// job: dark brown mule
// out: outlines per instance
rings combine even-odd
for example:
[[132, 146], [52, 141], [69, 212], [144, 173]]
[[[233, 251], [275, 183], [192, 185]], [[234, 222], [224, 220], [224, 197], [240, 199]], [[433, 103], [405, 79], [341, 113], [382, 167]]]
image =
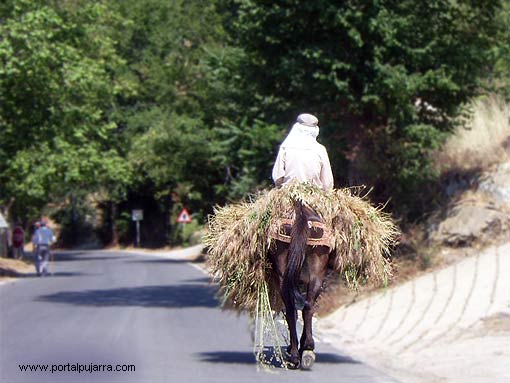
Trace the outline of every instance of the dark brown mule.
[[[297, 368], [310, 369], [315, 362], [315, 355], [313, 351], [315, 347], [312, 332], [312, 319], [315, 309], [315, 303], [322, 290], [322, 286], [328, 266], [330, 247], [326, 246], [311, 246], [307, 244], [309, 237], [317, 237], [322, 236], [322, 229], [316, 228], [313, 222], [323, 222], [322, 218], [311, 209], [296, 201], [295, 208], [295, 219], [290, 232], [290, 244], [277, 239], [276, 246], [269, 252], [277, 284], [280, 288], [281, 297], [285, 307], [285, 315], [290, 335], [290, 344], [286, 350], [290, 354], [289, 362], [290, 368]], [[296, 326], [298, 308], [302, 310], [304, 326], [298, 349], [298, 342]], [[306, 298], [299, 292], [299, 283], [304, 283]]]

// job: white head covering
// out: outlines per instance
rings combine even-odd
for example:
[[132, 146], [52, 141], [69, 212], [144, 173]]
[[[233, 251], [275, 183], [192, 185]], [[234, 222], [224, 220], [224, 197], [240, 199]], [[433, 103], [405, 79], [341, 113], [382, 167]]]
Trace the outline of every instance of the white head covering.
[[318, 119], [314, 115], [303, 113], [305, 114], [300, 114], [297, 118], [297, 122], [293, 125], [289, 133], [281, 145], [281, 147], [290, 148], [305, 148], [317, 143], [316, 139], [319, 133]]

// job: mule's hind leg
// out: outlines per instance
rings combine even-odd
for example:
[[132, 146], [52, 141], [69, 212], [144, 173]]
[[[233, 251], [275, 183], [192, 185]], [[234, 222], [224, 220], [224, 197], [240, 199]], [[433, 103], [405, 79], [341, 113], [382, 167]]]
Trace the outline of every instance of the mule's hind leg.
[[[308, 255], [306, 260], [309, 274], [309, 279], [307, 289], [307, 300], [311, 305], [303, 310], [303, 320], [304, 324], [303, 331], [300, 341], [299, 353], [303, 356], [303, 368], [309, 367], [310, 368], [314, 361], [315, 357], [313, 353], [312, 354], [308, 353], [305, 359], [305, 352], [314, 350], [315, 346], [312, 331], [312, 322], [316, 301], [322, 290], [322, 285], [328, 265], [329, 249], [324, 247], [316, 247], [311, 254]], [[314, 358], [311, 360], [307, 359], [309, 358]]]
[[290, 355], [289, 360], [290, 364], [289, 368], [299, 368], [301, 360], [300, 355], [298, 348], [298, 339], [296, 327], [297, 317], [297, 311], [295, 308], [295, 304], [293, 299], [284, 299], [286, 310], [285, 315], [289, 330], [290, 344], [287, 350]]
[[288, 346], [287, 351], [290, 354], [289, 359], [289, 368], [299, 368], [301, 363], [300, 353], [298, 349], [298, 338], [296, 326], [297, 318], [297, 312], [295, 298], [291, 291], [286, 290], [283, 285], [284, 285], [283, 277], [282, 280], [281, 290], [282, 292], [282, 297], [285, 307], [285, 317], [288, 325], [290, 346]]
[[285, 307], [285, 315], [289, 331], [290, 339], [290, 344], [287, 349], [289, 356], [290, 368], [299, 368], [300, 364], [300, 354], [298, 348], [298, 339], [296, 327], [297, 313], [295, 306], [294, 297], [287, 296], [282, 292], [284, 291], [283, 284], [284, 276], [287, 265], [288, 253], [288, 245], [278, 241], [277, 242], [276, 248], [270, 252], [270, 257], [272, 264], [275, 278], [277, 279], [282, 300]]

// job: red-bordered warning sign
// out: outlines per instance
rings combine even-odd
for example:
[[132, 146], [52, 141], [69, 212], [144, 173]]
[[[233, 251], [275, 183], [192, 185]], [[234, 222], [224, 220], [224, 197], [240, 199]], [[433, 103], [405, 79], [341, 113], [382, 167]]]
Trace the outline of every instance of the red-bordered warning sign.
[[184, 208], [179, 215], [177, 219], [177, 222], [180, 223], [191, 223], [192, 221], [192, 219], [190, 213], [186, 210], [188, 209]]

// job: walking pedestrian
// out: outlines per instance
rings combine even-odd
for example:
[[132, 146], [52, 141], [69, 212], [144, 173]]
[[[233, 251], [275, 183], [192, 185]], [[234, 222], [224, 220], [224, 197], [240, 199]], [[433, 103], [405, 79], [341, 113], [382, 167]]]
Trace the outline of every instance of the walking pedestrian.
[[36, 249], [35, 252], [35, 263], [36, 271], [38, 276], [44, 276], [49, 273], [49, 269], [50, 247], [54, 240], [54, 235], [51, 229], [47, 227], [45, 220], [41, 220], [40, 224], [40, 228], [38, 228], [34, 234], [33, 243]]
[[19, 259], [25, 256], [24, 251], [24, 247], [25, 233], [23, 229], [19, 223], [14, 229], [12, 233], [12, 240], [13, 258], [18, 259]]

